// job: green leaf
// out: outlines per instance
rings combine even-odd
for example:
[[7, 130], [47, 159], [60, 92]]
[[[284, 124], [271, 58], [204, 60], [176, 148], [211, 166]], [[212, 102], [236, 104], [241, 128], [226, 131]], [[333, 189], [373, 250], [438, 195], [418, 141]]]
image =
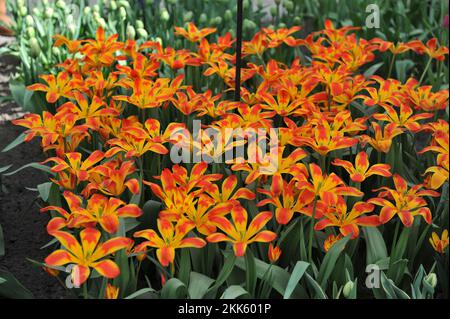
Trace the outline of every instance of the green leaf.
[[223, 266], [214, 284], [211, 288], [209, 288], [207, 292], [208, 294], [218, 289], [227, 279], [230, 275], [235, 265], [236, 258], [234, 254], [230, 254], [230, 256], [225, 256], [225, 261]]
[[26, 111], [30, 111], [30, 112], [34, 111], [33, 107], [30, 102], [34, 92], [27, 89], [23, 82], [15, 81], [11, 81], [9, 85], [10, 90], [12, 96], [16, 103], [20, 106]]
[[363, 227], [363, 233], [365, 238], [367, 250], [366, 257], [366, 264], [368, 265], [377, 263], [382, 260], [386, 260], [388, 257], [387, 253], [387, 249], [383, 238], [380, 232], [377, 228], [373, 227]]
[[153, 288], [144, 288], [135, 292], [124, 298], [125, 299], [151, 299], [153, 298], [156, 292], [155, 291]]
[[7, 152], [13, 149], [24, 142], [26, 135], [25, 133], [21, 133], [20, 135], [15, 138], [17, 139], [15, 139], [4, 148], [3, 149], [1, 152]]
[[364, 73], [364, 77], [367, 78], [374, 75], [381, 67], [382, 65], [383, 67], [384, 62], [381, 62], [374, 65], [367, 69]]
[[15, 299], [30, 299], [34, 298], [32, 293], [27, 289], [10, 273], [0, 269], [0, 277], [4, 280], [0, 287], [0, 297]]
[[397, 287], [391, 279], [387, 278], [383, 271], [381, 274], [381, 282], [382, 286], [388, 297], [388, 299], [410, 299], [410, 298], [404, 291]]
[[[287, 285], [289, 281], [290, 275], [287, 271], [278, 266], [268, 264], [258, 259], [255, 259], [256, 273], [258, 278], [263, 278], [270, 267], [272, 268], [273, 284], [273, 288], [282, 296], [284, 295]], [[297, 285], [292, 294], [292, 298], [306, 298], [306, 291]], [[236, 259], [236, 266], [244, 270], [245, 270], [245, 260], [241, 257]]]
[[164, 299], [186, 299], [188, 295], [188, 291], [186, 285], [178, 279], [176, 278], [171, 278], [166, 282], [161, 291], [161, 297]]
[[250, 295], [254, 297], [255, 296], [255, 292], [257, 279], [256, 270], [255, 259], [251, 251], [252, 250], [247, 250], [246, 255], [245, 253], [246, 277], [246, 289], [250, 294]]
[[307, 281], [315, 292], [315, 299], [328, 299], [325, 293], [322, 289], [318, 282], [313, 279], [308, 273], [305, 273], [305, 277]]
[[298, 261], [295, 266], [289, 279], [283, 298], [288, 300], [291, 296], [296, 286], [303, 276], [306, 270], [309, 266], [309, 263], [307, 263], [303, 261]]
[[208, 290], [209, 287], [213, 284], [215, 280], [204, 275], [196, 272], [191, 272], [190, 274], [190, 278], [189, 282], [190, 282], [188, 290], [190, 298], [191, 299], [202, 299]]
[[336, 243], [332, 246], [325, 256], [319, 270], [318, 278], [317, 279], [321, 286], [321, 287], [325, 289], [328, 279], [333, 271], [336, 270], [336, 263], [339, 257], [343, 251], [347, 243], [350, 239], [350, 236], [347, 236]]
[[8, 165], [8, 166], [1, 167], [0, 170], [0, 174], [8, 170], [12, 165]]
[[249, 293], [242, 287], [238, 285], [231, 285], [225, 290], [220, 298], [221, 299], [236, 299], [239, 297], [245, 296], [249, 296]]
[[10, 176], [15, 174], [27, 168], [34, 168], [43, 171], [52, 175], [55, 175], [48, 166], [38, 163], [34, 162], [35, 163], [30, 163], [23, 166], [14, 171], [3, 174], [5, 176]]
[[47, 202], [49, 197], [51, 188], [53, 184], [52, 182], [47, 182], [38, 185], [37, 188], [39, 195], [43, 201]]
[[180, 259], [179, 266], [178, 277], [181, 281], [187, 285], [189, 285], [190, 274], [192, 269], [191, 265], [190, 250], [188, 249], [182, 249], [180, 255]]

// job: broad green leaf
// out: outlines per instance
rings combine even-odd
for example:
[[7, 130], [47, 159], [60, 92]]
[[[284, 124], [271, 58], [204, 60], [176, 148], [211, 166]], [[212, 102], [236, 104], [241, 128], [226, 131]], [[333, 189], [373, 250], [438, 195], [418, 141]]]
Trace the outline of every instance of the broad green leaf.
[[10, 273], [0, 269], [0, 276], [4, 281], [0, 286], [0, 297], [15, 299], [30, 299], [34, 298], [32, 293], [27, 289]]
[[24, 142], [26, 135], [25, 133], [21, 133], [20, 135], [15, 138], [17, 139], [15, 139], [5, 147], [3, 148], [2, 152], [7, 152], [13, 149]]
[[161, 297], [164, 299], [186, 299], [188, 295], [188, 291], [186, 285], [178, 279], [176, 278], [170, 278], [164, 285], [161, 291]]
[[251, 251], [252, 250], [247, 250], [246, 255], [245, 253], [246, 277], [246, 289], [250, 294], [250, 295], [254, 297], [256, 286], [257, 279], [255, 259]]
[[190, 298], [191, 299], [202, 299], [208, 290], [209, 287], [214, 283], [214, 279], [208, 277], [202, 274], [195, 272], [191, 272], [190, 275], [189, 285], [188, 290]]
[[302, 261], [298, 261], [295, 266], [289, 279], [283, 298], [285, 299], [289, 299], [296, 286], [303, 276], [306, 270], [309, 266], [309, 263], [304, 262]]
[[233, 254], [228, 254], [230, 255], [225, 255], [225, 261], [221, 270], [213, 286], [209, 288], [207, 292], [208, 294], [218, 289], [227, 279], [230, 275], [235, 265], [236, 259], [235, 255]]
[[382, 65], [383, 67], [384, 62], [381, 62], [374, 65], [367, 69], [364, 73], [364, 77], [368, 78], [368, 77], [372, 76], [379, 70]]
[[336, 243], [332, 246], [325, 256], [320, 267], [318, 276], [317, 281], [320, 283], [321, 287], [325, 289], [328, 279], [335, 268], [337, 260], [343, 251], [350, 238], [351, 237], [347, 236]]
[[387, 253], [387, 249], [383, 238], [380, 232], [377, 228], [373, 227], [365, 227], [362, 229], [365, 238], [367, 250], [366, 255], [366, 265], [375, 264], [381, 260], [386, 260], [388, 257]]
[[236, 299], [239, 297], [245, 296], [249, 296], [249, 293], [242, 287], [238, 285], [231, 285], [225, 290], [220, 298], [221, 299]]
[[307, 273], [305, 273], [305, 277], [307, 281], [311, 286], [315, 292], [315, 299], [328, 299], [325, 293], [322, 288], [317, 281], [316, 281]]
[[152, 299], [154, 296], [156, 292], [155, 291], [153, 288], [143, 288], [135, 292], [124, 298], [125, 299]]
[[51, 182], [47, 182], [45, 183], [39, 184], [37, 187], [38, 192], [40, 197], [43, 201], [47, 202], [49, 198], [51, 188], [53, 183]]

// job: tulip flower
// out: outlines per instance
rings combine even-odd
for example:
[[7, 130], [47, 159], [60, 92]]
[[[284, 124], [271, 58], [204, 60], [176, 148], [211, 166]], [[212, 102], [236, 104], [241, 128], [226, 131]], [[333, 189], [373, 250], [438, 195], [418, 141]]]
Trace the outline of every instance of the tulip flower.
[[104, 242], [99, 242], [101, 235], [100, 231], [94, 228], [85, 228], [80, 233], [81, 244], [71, 233], [60, 231], [50, 234], [57, 239], [66, 250], [60, 249], [56, 250], [46, 257], [45, 263], [50, 266], [62, 266], [70, 263], [75, 265], [72, 269], [72, 282], [77, 286], [82, 285], [89, 277], [92, 268], [96, 270], [101, 276], [108, 278], [116, 278], [120, 273], [120, 269], [116, 263], [109, 259], [103, 258], [117, 251], [127, 247], [132, 243], [131, 239], [123, 237], [116, 237]]
[[151, 247], [157, 248], [156, 255], [162, 266], [166, 267], [174, 261], [175, 255], [175, 250], [181, 248], [186, 248], [190, 247], [197, 248], [201, 248], [207, 244], [203, 239], [196, 237], [185, 237], [195, 226], [193, 222], [183, 219], [178, 220], [175, 226], [168, 220], [159, 218], [157, 221], [158, 228], [161, 238], [153, 229], [147, 229], [134, 233], [134, 237], [143, 238], [147, 240], [136, 246], [140, 248]]
[[234, 252], [237, 257], [244, 256], [248, 245], [254, 242], [272, 242], [277, 236], [274, 232], [266, 230], [261, 230], [272, 217], [272, 212], [262, 212], [254, 217], [247, 227], [248, 217], [247, 211], [241, 206], [237, 205], [231, 210], [232, 223], [226, 218], [222, 216], [214, 216], [210, 218], [211, 222], [214, 224], [225, 233], [215, 233], [211, 234], [207, 237], [207, 241], [212, 243], [228, 241], [232, 243]]
[[446, 228], [442, 233], [440, 238], [436, 232], [433, 232], [431, 237], [429, 239], [430, 243], [435, 251], [441, 254], [444, 254], [449, 243], [448, 231]]

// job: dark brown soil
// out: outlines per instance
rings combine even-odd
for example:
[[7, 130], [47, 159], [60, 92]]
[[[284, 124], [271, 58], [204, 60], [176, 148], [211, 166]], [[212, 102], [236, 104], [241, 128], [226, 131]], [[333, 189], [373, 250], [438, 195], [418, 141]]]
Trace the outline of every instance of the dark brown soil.
[[[40, 213], [34, 201], [38, 193], [25, 189], [26, 187], [34, 188], [39, 184], [47, 181], [45, 174], [30, 168], [11, 176], [1, 178], [8, 193], [0, 193], [0, 223], [3, 229], [5, 242], [5, 256], [0, 258], [0, 268], [6, 269], [11, 273], [37, 298], [62, 298], [68, 295], [56, 279], [50, 276], [38, 266], [30, 262], [27, 258], [42, 262], [52, 250], [40, 248], [51, 240], [45, 229], [46, 224], [49, 219], [48, 215]], [[26, 145], [22, 145], [6, 153], [0, 153], [0, 166], [12, 164], [14, 168], [18, 168], [28, 163], [42, 160], [43, 156], [37, 140]], [[22, 129], [7, 123], [0, 126], [0, 150], [21, 133]]]
[[[27, 258], [42, 262], [52, 249], [40, 249], [52, 239], [47, 233], [45, 227], [49, 219], [48, 214], [40, 213], [35, 201], [37, 193], [26, 189], [26, 187], [35, 188], [38, 184], [49, 181], [44, 173], [31, 168], [28, 168], [12, 176], [2, 176], [0, 180], [7, 192], [3, 192], [0, 186], [0, 224], [3, 230], [5, 245], [5, 255], [0, 258], [0, 269], [10, 271], [20, 283], [33, 293], [35, 298], [50, 298], [55, 299], [68, 297], [68, 293], [55, 278], [50, 276], [38, 266], [30, 262]], [[4, 153], [0, 152], [0, 167], [11, 165], [10, 171], [32, 162], [41, 162], [44, 158], [38, 139], [27, 144], [23, 144], [8, 152]], [[10, 124], [9, 119], [17, 117], [20, 110], [15, 103], [0, 103], [0, 151], [18, 136], [24, 129]], [[8, 95], [8, 76], [4, 70], [10, 70], [11, 64], [4, 65], [0, 60], [0, 96]]]

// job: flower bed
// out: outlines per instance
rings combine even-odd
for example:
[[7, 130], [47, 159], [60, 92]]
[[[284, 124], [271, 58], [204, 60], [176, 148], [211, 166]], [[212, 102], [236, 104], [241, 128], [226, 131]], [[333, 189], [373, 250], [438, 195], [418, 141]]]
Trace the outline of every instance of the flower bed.
[[[71, 56], [58, 66], [58, 73], [41, 75], [41, 81], [28, 87], [47, 100], [43, 113], [27, 115], [13, 122], [28, 129], [13, 145], [39, 137], [48, 160], [33, 167], [49, 172], [49, 182], [38, 187], [43, 205], [41, 211], [52, 215], [46, 231], [53, 237], [54, 250], [41, 264], [49, 274], [64, 280], [84, 298], [150, 297], [155, 298], [212, 298], [225, 297], [276, 298], [357, 298], [448, 297], [448, 138], [448, 89], [433, 90], [426, 82], [428, 72], [438, 72], [449, 51], [435, 40], [392, 43], [378, 38], [366, 39], [356, 37], [357, 27], [336, 28], [328, 19], [324, 28], [301, 39], [296, 37], [299, 27], [276, 29], [264, 28], [243, 44], [244, 65], [241, 71], [240, 101], [235, 101], [236, 59], [233, 50], [235, 40], [230, 34], [208, 41], [215, 28], [198, 29], [194, 24], [175, 28], [175, 35], [189, 40], [186, 48], [176, 49], [158, 41], [118, 41], [119, 34], [108, 36], [98, 27], [95, 39], [71, 40], [59, 35], [54, 45], [66, 47]], [[405, 82], [392, 78], [392, 67], [384, 69], [377, 60], [389, 54], [391, 61], [405, 53], [426, 56], [429, 62]], [[368, 273], [379, 277], [373, 286], [366, 279]]]

